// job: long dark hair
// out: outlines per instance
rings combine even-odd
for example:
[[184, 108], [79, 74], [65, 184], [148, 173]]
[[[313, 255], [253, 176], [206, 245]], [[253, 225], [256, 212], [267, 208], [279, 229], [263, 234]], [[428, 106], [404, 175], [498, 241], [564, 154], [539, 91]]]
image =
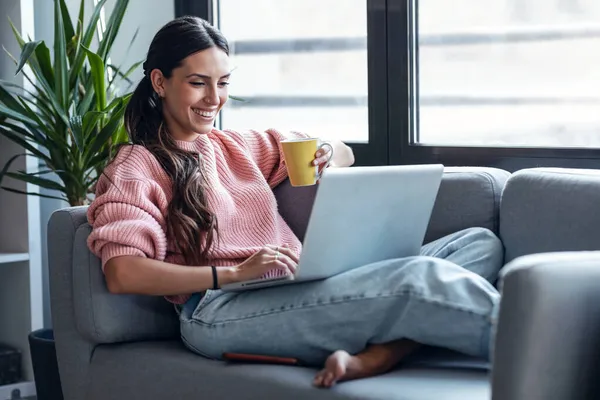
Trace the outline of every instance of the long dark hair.
[[171, 77], [173, 69], [180, 66], [185, 58], [192, 54], [215, 46], [229, 54], [229, 46], [224, 36], [206, 21], [198, 17], [186, 16], [173, 20], [165, 25], [157, 32], [150, 45], [146, 60], [143, 65], [145, 75], [133, 93], [126, 110], [124, 120], [132, 144], [142, 145], [154, 155], [172, 181], [172, 200], [169, 205], [166, 221], [168, 234], [184, 257], [187, 264], [199, 265], [204, 261], [217, 233], [217, 218], [207, 207], [206, 194], [202, 170], [197, 154], [180, 149], [167, 129], [164, 119], [161, 100], [153, 88], [150, 78], [151, 71], [158, 68], [166, 78]]

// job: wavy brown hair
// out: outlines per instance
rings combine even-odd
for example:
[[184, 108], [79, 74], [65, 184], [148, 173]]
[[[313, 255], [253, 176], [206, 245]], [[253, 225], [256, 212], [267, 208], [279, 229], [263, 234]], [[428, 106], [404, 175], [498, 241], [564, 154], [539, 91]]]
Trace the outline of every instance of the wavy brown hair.
[[169, 205], [166, 219], [167, 234], [174, 242], [188, 264], [197, 265], [206, 260], [206, 256], [217, 235], [217, 218], [207, 206], [205, 184], [201, 163], [198, 154], [185, 151], [178, 147], [175, 140], [169, 132], [164, 120], [161, 100], [153, 88], [149, 75], [152, 70], [159, 69], [166, 78], [171, 77], [173, 69], [179, 67], [187, 56], [215, 46], [229, 54], [229, 46], [223, 35], [206, 21], [197, 17], [186, 16], [178, 18], [168, 23], [159, 30], [151, 42], [146, 60], [143, 65], [144, 77], [133, 93], [126, 110], [124, 119], [131, 143], [144, 146], [154, 155], [172, 182], [172, 199]]

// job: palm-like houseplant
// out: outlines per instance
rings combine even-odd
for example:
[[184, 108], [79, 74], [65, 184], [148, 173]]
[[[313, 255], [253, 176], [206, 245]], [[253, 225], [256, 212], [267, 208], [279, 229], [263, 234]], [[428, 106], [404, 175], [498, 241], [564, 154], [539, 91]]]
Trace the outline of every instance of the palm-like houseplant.
[[[11, 170], [14, 161], [25, 154], [17, 154], [8, 160], [0, 171], [0, 185], [4, 190], [66, 200], [71, 206], [87, 204], [93, 187], [103, 168], [113, 155], [118, 144], [127, 141], [127, 135], [124, 129], [123, 117], [130, 93], [121, 94], [115, 89], [117, 80], [125, 79], [140, 63], [135, 63], [124, 73], [109, 63], [110, 51], [119, 31], [129, 0], [118, 0], [101, 36], [97, 38], [97, 51], [90, 50], [105, 1], [98, 1], [86, 27], [83, 22], [85, 0], [81, 0], [77, 22], [73, 24], [64, 0], [54, 0], [54, 53], [52, 62], [49, 49], [43, 40], [26, 41], [13, 26], [14, 35], [21, 48], [19, 60], [6, 52], [15, 61], [17, 74], [23, 74], [31, 89], [5, 81], [0, 81], [0, 134], [23, 148], [28, 155], [38, 158], [43, 166], [37, 171]], [[5, 176], [57, 192], [57, 196], [16, 190], [1, 183]], [[57, 173], [59, 180], [47, 178], [49, 173]]]

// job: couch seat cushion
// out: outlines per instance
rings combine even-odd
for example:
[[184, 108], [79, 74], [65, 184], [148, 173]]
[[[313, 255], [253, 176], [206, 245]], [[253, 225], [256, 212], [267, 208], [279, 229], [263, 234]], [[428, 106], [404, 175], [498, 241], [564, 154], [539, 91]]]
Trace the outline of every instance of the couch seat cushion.
[[[125, 399], [129, 400], [180, 399], [233, 399], [237, 400], [252, 399], [356, 399], [407, 400], [479, 400], [490, 399], [488, 372], [483, 365], [465, 357], [463, 361], [445, 354], [438, 356], [429, 354], [400, 369], [379, 377], [343, 383], [332, 389], [315, 389], [311, 384], [316, 370], [306, 368], [274, 365], [229, 364], [205, 359], [190, 352], [178, 341], [156, 341], [125, 344], [99, 345], [92, 357], [90, 399], [98, 400]], [[441, 365], [436, 368], [427, 367], [437, 362]]]

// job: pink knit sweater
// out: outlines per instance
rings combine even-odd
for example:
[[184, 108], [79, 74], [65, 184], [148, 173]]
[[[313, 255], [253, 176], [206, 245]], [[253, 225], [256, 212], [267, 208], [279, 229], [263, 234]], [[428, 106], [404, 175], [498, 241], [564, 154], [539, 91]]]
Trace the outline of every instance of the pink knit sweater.
[[[179, 147], [203, 155], [204, 172], [207, 182], [207, 204], [218, 218], [219, 236], [209, 255], [208, 265], [230, 266], [239, 264], [267, 244], [280, 245], [288, 244], [298, 256], [301, 250], [301, 243], [279, 214], [276, 201], [272, 189], [288, 177], [279, 143], [286, 138], [276, 130], [243, 132], [214, 130], [208, 134], [201, 135], [193, 142], [177, 141]], [[165, 216], [172, 193], [170, 180], [153, 155], [142, 146], [129, 146], [122, 149], [113, 163], [106, 168], [105, 173], [98, 181], [95, 198], [88, 210], [88, 220], [93, 229], [88, 239], [88, 244], [92, 252], [102, 259], [102, 269], [112, 257], [127, 255], [146, 257], [177, 264], [184, 264], [183, 257], [177, 253], [172, 239], [166, 236]], [[166, 297], [172, 303], [183, 304], [191, 294]], [[298, 133], [291, 133], [295, 136], [306, 137]]]

